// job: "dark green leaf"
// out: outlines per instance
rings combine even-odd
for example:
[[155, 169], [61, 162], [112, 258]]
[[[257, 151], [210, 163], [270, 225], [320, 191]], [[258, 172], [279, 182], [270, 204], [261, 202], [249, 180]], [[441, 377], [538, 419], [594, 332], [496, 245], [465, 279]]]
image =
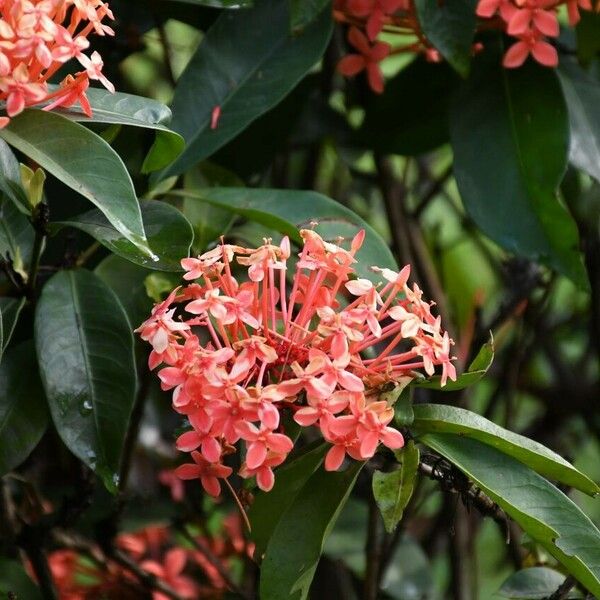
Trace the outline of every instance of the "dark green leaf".
[[571, 135], [569, 158], [576, 167], [583, 170], [600, 182], [600, 81], [587, 73], [574, 62], [564, 60], [558, 71], [568, 109]]
[[400, 465], [398, 469], [390, 472], [374, 471], [372, 482], [373, 494], [382, 515], [387, 532], [392, 533], [402, 518], [405, 509], [412, 495], [419, 462], [419, 451], [412, 440], [409, 440], [403, 450], [396, 453]]
[[8, 126], [0, 131], [0, 137], [25, 154], [65, 184], [84, 196], [98, 207], [118, 230], [142, 251], [151, 254], [144, 233], [140, 210], [131, 179], [121, 159], [103, 139], [83, 126], [55, 113], [39, 110], [28, 110], [13, 118]]
[[466, 372], [458, 376], [456, 381], [448, 380], [445, 386], [441, 388], [441, 380], [440, 376], [435, 376], [430, 378], [423, 382], [419, 381], [415, 382], [415, 386], [443, 391], [447, 392], [460, 390], [469, 387], [481, 379], [487, 372], [491, 366], [494, 358], [494, 344], [492, 336], [489, 342], [483, 345]]
[[25, 298], [16, 298], [0, 297], [0, 356], [1, 359], [3, 352], [8, 346], [17, 323], [20, 313], [26, 302]]
[[309, 478], [291, 504], [283, 514], [272, 534], [261, 566], [260, 595], [261, 600], [278, 600], [285, 598], [296, 600], [304, 600], [308, 595], [309, 588], [322, 552], [324, 543], [329, 534], [353, 487], [359, 472], [365, 463], [353, 462], [344, 472], [326, 472], [322, 467]]
[[251, 536], [256, 545], [255, 558], [260, 560], [281, 517], [294, 500], [303, 486], [321, 464], [327, 449], [326, 444], [320, 444], [286, 463], [276, 471], [275, 484], [271, 492], [258, 492], [248, 514], [252, 528]]
[[[160, 179], [183, 172], [196, 162], [211, 155], [258, 117], [280, 101], [314, 65], [320, 58], [330, 37], [332, 26], [331, 15], [324, 12], [320, 18], [297, 35], [291, 34], [289, 24], [289, 5], [287, 0], [261, 0], [255, 7], [246, 11], [223, 13], [209, 31], [178, 82], [173, 103], [173, 128], [184, 136], [187, 145], [182, 155], [168, 168], [160, 174]], [[215, 128], [211, 128], [214, 109], [221, 111]]]
[[[518, 571], [510, 576], [502, 585], [496, 595], [514, 600], [544, 600], [553, 594], [565, 580], [565, 575], [552, 569], [545, 567], [533, 567]], [[576, 591], [572, 591], [562, 597], [566, 599], [582, 598], [581, 592]]]
[[290, 0], [291, 22], [292, 31], [296, 32], [303, 29], [315, 20], [321, 13], [327, 9], [331, 15], [331, 0]]
[[43, 382], [54, 422], [59, 434], [69, 449], [100, 476], [109, 490], [116, 490], [122, 449], [136, 390], [136, 374], [133, 351], [133, 337], [127, 317], [114, 292], [97, 276], [87, 270], [62, 271], [51, 278], [44, 287], [36, 310], [35, 325], [36, 348]]
[[381, 279], [369, 270], [371, 266], [376, 265], [393, 269], [397, 267], [389, 248], [377, 233], [355, 213], [338, 203], [323, 195], [308, 191], [234, 188], [212, 188], [199, 192], [180, 190], [174, 194], [226, 208], [232, 212], [243, 216], [289, 236], [294, 241], [299, 242], [298, 228], [308, 228], [313, 221], [321, 223], [315, 228], [324, 238], [334, 240], [340, 236], [350, 240], [361, 228], [366, 230], [365, 242], [357, 255], [358, 262], [355, 267], [360, 276], [376, 280]]
[[576, 27], [577, 43], [577, 54], [580, 61], [584, 64], [591, 62], [600, 52], [600, 14], [585, 10], [581, 10], [581, 19]]
[[38, 373], [33, 343], [26, 342], [6, 352], [0, 365], [0, 477], [22, 463], [37, 445], [47, 427], [48, 417], [44, 395]]
[[154, 255], [158, 257], [159, 261], [154, 261], [141, 251], [110, 224], [103, 214], [98, 210], [93, 210], [72, 219], [55, 223], [54, 226], [70, 226], [81, 230], [93, 237], [114, 253], [146, 268], [168, 271], [181, 271], [180, 259], [188, 256], [194, 233], [190, 224], [182, 213], [176, 208], [166, 203], [152, 200], [142, 201], [140, 205], [144, 227], [148, 238], [148, 244]]
[[545, 479], [515, 459], [487, 445], [472, 439], [450, 434], [428, 434], [421, 437], [421, 441], [441, 454], [457, 466], [489, 496], [534, 539], [562, 564], [576, 579], [594, 595], [600, 595], [600, 532], [593, 523], [576, 504]]
[[185, 143], [180, 135], [170, 130], [167, 126], [172, 117], [170, 109], [158, 101], [138, 96], [121, 93], [112, 94], [106, 90], [94, 88], [90, 88], [87, 93], [94, 115], [90, 118], [83, 113], [72, 109], [56, 111], [62, 115], [74, 121], [85, 123], [102, 123], [123, 125], [156, 130], [156, 139], [145, 160], [142, 168], [145, 173], [163, 168], [172, 162], [183, 150]]
[[449, 140], [448, 121], [448, 114], [450, 99], [460, 80], [454, 71], [445, 63], [435, 64], [418, 57], [387, 83], [382, 95], [372, 95], [366, 108], [365, 119], [358, 133], [360, 142], [366, 146], [381, 152], [412, 156], [433, 150]]
[[556, 191], [566, 169], [569, 130], [566, 106], [556, 71], [529, 63], [518, 69], [504, 69], [497, 54], [479, 57], [474, 73], [452, 105], [450, 119], [451, 139], [455, 157], [454, 170], [460, 192], [467, 211], [480, 228], [496, 242], [511, 252], [547, 264], [568, 276], [581, 287], [588, 287], [586, 273], [579, 253], [577, 228], [569, 213], [557, 198]]
[[600, 494], [600, 487], [559, 455], [538, 442], [505, 429], [477, 414], [465, 409], [448, 405], [426, 404], [414, 405], [415, 420], [412, 427], [417, 434], [438, 433], [450, 433], [472, 438], [489, 445], [513, 457], [546, 477], [573, 487], [591, 495]]
[[13, 598], [16, 600], [41, 600], [42, 596], [39, 590], [27, 574], [21, 563], [8, 559], [0, 558], [0, 600], [10, 600], [8, 593], [10, 592], [14, 594]]
[[469, 73], [473, 39], [475, 33], [476, 23], [475, 7], [477, 3], [473, 0], [454, 0], [443, 2], [436, 0], [415, 0], [415, 6], [422, 31], [431, 43], [454, 68], [460, 74], [466, 77]]

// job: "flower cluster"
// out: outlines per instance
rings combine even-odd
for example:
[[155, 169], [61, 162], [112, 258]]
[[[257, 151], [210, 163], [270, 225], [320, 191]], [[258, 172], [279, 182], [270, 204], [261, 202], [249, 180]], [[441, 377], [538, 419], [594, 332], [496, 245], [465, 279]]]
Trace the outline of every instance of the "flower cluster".
[[[99, 80], [111, 93], [115, 89], [102, 73], [103, 63], [100, 55], [95, 51], [88, 56], [85, 52], [89, 47], [88, 37], [92, 32], [102, 36], [114, 34], [113, 30], [102, 21], [114, 18], [107, 4], [101, 0], [0, 0], [0, 100], [6, 103], [5, 109], [8, 116], [0, 116], [0, 128], [5, 127], [12, 118], [30, 106], [45, 104], [44, 109], [49, 110], [58, 106], [69, 107], [78, 102], [86, 114], [91, 116], [91, 108], [86, 95], [90, 80]], [[84, 68], [73, 75], [68, 75], [56, 89], [49, 87], [48, 83], [61, 67], [73, 58]]]
[[255, 476], [259, 488], [269, 491], [274, 483], [273, 469], [283, 463], [294, 445], [282, 425], [286, 414], [302, 427], [316, 426], [330, 446], [325, 462], [327, 470], [338, 470], [346, 456], [363, 461], [373, 456], [380, 443], [394, 450], [404, 445], [402, 435], [390, 426], [394, 409], [379, 398], [382, 387], [408, 383], [419, 369], [432, 376], [436, 365], [441, 365], [443, 383], [456, 377], [450, 353], [452, 342], [417, 285], [408, 286], [409, 266], [399, 272], [371, 267], [381, 283], [355, 277], [356, 254], [365, 239], [362, 231], [352, 241], [348, 250], [323, 240], [314, 230], [301, 230], [303, 245], [290, 277], [288, 272], [291, 250], [287, 237], [278, 246], [268, 240], [258, 249], [222, 244], [199, 257], [181, 260], [188, 286], [176, 289], [152, 310], [152, 315], [136, 331], [153, 346], [149, 359], [150, 368], [161, 367], [158, 373], [163, 390], [172, 390], [173, 409], [188, 418], [191, 428], [177, 439], [177, 449], [191, 453], [192, 461], [175, 469], [181, 479], [199, 479], [207, 493], [216, 496], [221, 492], [220, 480], [228, 478], [233, 469], [222, 462], [225, 456], [236, 451], [235, 444], [241, 442], [244, 460], [238, 473], [245, 478]]
[[[380, 64], [390, 54], [407, 53], [423, 53], [429, 61], [437, 62], [441, 60], [439, 52], [435, 49], [421, 30], [413, 0], [334, 0], [334, 16], [337, 21], [348, 26], [348, 43], [354, 49], [339, 62], [338, 69], [342, 74], [349, 77], [365, 71], [370, 88], [377, 93], [383, 92], [384, 82]], [[477, 30], [498, 29], [518, 39], [506, 52], [503, 63], [506, 68], [520, 67], [530, 55], [542, 65], [553, 67], [558, 64], [558, 55], [554, 46], [548, 42], [546, 38], [555, 38], [559, 36], [558, 8], [565, 4], [570, 24], [574, 25], [580, 20], [579, 9], [593, 10], [592, 0], [478, 0], [477, 14], [481, 19]], [[383, 30], [405, 41], [396, 47], [376, 39]], [[481, 49], [481, 44], [477, 43], [472, 47], [474, 53]]]
[[[118, 534], [115, 545], [129, 557], [139, 570], [152, 575], [160, 582], [167, 585], [183, 599], [220, 598], [226, 594], [227, 584], [214, 564], [215, 558], [226, 565], [232, 558], [251, 557], [254, 546], [244, 540], [240, 518], [235, 514], [230, 514], [224, 520], [219, 534], [194, 538], [194, 548], [185, 548], [173, 543], [176, 539], [172, 531], [161, 525], [151, 525], [135, 532]], [[138, 598], [146, 596], [138, 578], [127, 566], [105, 558], [98, 548], [93, 547], [91, 556], [85, 556], [73, 549], [58, 549], [49, 554], [48, 561], [51, 574], [61, 600], [95, 600], [99, 598]], [[168, 596], [158, 590], [153, 590], [152, 600], [167, 600]], [[201, 552], [206, 547], [207, 553]]]

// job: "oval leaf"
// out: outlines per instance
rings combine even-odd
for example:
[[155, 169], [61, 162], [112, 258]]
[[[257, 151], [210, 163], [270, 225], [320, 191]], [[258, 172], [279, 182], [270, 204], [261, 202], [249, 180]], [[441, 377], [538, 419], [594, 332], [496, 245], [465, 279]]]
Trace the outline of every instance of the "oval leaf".
[[180, 154], [185, 145], [183, 138], [166, 126], [171, 120], [172, 115], [170, 109], [158, 101], [134, 95], [121, 93], [111, 93], [103, 89], [91, 88], [86, 92], [92, 108], [93, 114], [91, 118], [74, 108], [54, 111], [71, 120], [83, 123], [96, 123], [115, 124], [156, 130], [156, 139], [143, 164], [142, 170], [146, 173], [166, 167]]
[[93, 237], [114, 253], [136, 264], [152, 269], [167, 271], [181, 271], [180, 259], [188, 256], [194, 233], [190, 224], [182, 213], [176, 208], [166, 203], [152, 200], [142, 201], [140, 205], [144, 227], [148, 238], [149, 247], [158, 260], [151, 259], [114, 228], [99, 210], [93, 210], [67, 221], [53, 223], [54, 226], [70, 226], [81, 230]]
[[377, 281], [381, 279], [369, 269], [374, 265], [395, 269], [397, 265], [389, 248], [377, 232], [355, 213], [338, 203], [323, 195], [308, 191], [234, 188], [211, 188], [201, 192], [182, 190], [170, 194], [191, 198], [227, 209], [288, 236], [296, 242], [300, 241], [298, 228], [309, 228], [314, 221], [321, 223], [314, 229], [326, 239], [334, 240], [340, 236], [350, 240], [361, 229], [365, 229], [366, 237], [363, 246], [356, 255], [358, 262], [355, 267], [360, 276]]
[[182, 173], [195, 163], [209, 156], [240, 132], [253, 121], [280, 101], [316, 63], [324, 52], [332, 30], [332, 17], [327, 11], [299, 34], [291, 34], [289, 4], [287, 0], [260, 0], [255, 7], [244, 11], [223, 13], [207, 33], [178, 82], [173, 103], [173, 128], [186, 139], [186, 148], [180, 157], [168, 168], [160, 173], [160, 179]]
[[558, 200], [556, 192], [566, 169], [569, 129], [566, 107], [556, 72], [530, 63], [519, 69], [503, 69], [499, 57], [492, 53], [478, 59], [472, 76], [451, 106], [450, 131], [455, 160], [454, 171], [461, 196], [470, 215], [482, 230], [505, 249], [552, 267], [569, 277], [581, 287], [587, 287], [587, 276], [579, 253], [577, 228], [570, 214]]
[[390, 472], [374, 471], [372, 482], [373, 494], [382, 515], [385, 527], [389, 533], [393, 532], [402, 518], [405, 509], [412, 495], [419, 462], [419, 450], [411, 439], [404, 448], [396, 454], [400, 464], [399, 468]]
[[[513, 600], [544, 600], [551, 596], [559, 587], [564, 581], [566, 577], [558, 571], [545, 567], [533, 567], [518, 571], [510, 576], [502, 585], [496, 595]], [[562, 597], [568, 599], [581, 598], [582, 596], [580, 592], [574, 590]]]
[[421, 437], [421, 441], [432, 448], [453, 463], [471, 479], [534, 539], [539, 543], [594, 595], [600, 596], [600, 532], [593, 523], [572, 500], [541, 476], [520, 462], [492, 447], [475, 440], [450, 434], [428, 434]]
[[16, 298], [0, 297], [0, 360], [3, 352], [8, 346], [15, 328], [20, 314], [26, 302], [26, 298]]
[[45, 399], [38, 372], [33, 344], [26, 342], [6, 352], [0, 367], [0, 476], [4, 475], [24, 461], [38, 444], [47, 426], [48, 419]]
[[109, 490], [114, 491], [117, 487], [121, 453], [136, 389], [136, 374], [133, 350], [133, 338], [127, 317], [114, 292], [97, 276], [87, 270], [62, 271], [50, 279], [44, 287], [37, 308], [35, 318], [35, 338], [40, 369], [53, 420], [59, 434], [69, 449], [100, 476]]
[[120, 157], [103, 139], [83, 126], [55, 113], [38, 110], [27, 110], [11, 120], [8, 126], [0, 131], [0, 137], [25, 154], [65, 184], [84, 196], [99, 208], [113, 225], [117, 229], [142, 251], [151, 255], [144, 232], [139, 205], [131, 179]]
[[281, 517], [269, 541], [261, 568], [260, 587], [260, 599], [265, 600], [279, 600], [283, 598], [297, 600], [304, 600], [307, 596], [325, 542], [353, 487], [364, 462], [353, 462], [344, 472], [327, 472], [321, 468], [312, 475], [304, 485], [294, 500]]
[[450, 433], [472, 438], [489, 445], [513, 457], [548, 478], [573, 487], [591, 495], [600, 494], [600, 487], [559, 455], [538, 442], [505, 429], [477, 414], [465, 409], [448, 405], [426, 404], [418, 404], [413, 407], [415, 418], [412, 427], [417, 434], [438, 433]]

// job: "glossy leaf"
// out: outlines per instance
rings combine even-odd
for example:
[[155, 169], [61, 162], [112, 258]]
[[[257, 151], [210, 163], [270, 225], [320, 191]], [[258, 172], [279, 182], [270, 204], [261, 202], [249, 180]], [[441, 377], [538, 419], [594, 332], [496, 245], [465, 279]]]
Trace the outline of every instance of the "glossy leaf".
[[40, 369], [53, 420], [59, 434], [69, 449], [100, 476], [109, 490], [114, 491], [117, 487], [121, 453], [136, 389], [136, 374], [133, 351], [133, 337], [127, 317], [114, 292], [97, 276], [86, 270], [62, 271], [52, 277], [44, 287], [37, 307], [35, 321], [35, 338]]
[[412, 156], [433, 150], [449, 140], [448, 121], [448, 113], [451, 95], [458, 86], [460, 79], [447, 63], [434, 64], [421, 58], [417, 58], [386, 83], [383, 95], [372, 95], [366, 108], [365, 118], [358, 134], [361, 143], [380, 152]]
[[566, 169], [569, 129], [566, 107], [555, 71], [528, 63], [520, 69], [502, 69], [499, 57], [492, 53], [479, 58], [473, 74], [451, 107], [450, 130], [455, 160], [454, 171], [461, 196], [467, 211], [484, 233], [510, 252], [547, 264], [569, 277], [581, 287], [587, 287], [587, 278], [578, 249], [578, 233], [573, 219], [557, 198], [556, 191]]
[[422, 442], [432, 448], [457, 466], [503, 509], [525, 532], [539, 543], [571, 573], [576, 579], [594, 595], [600, 595], [600, 532], [593, 523], [572, 500], [541, 476], [520, 462], [492, 447], [473, 439], [450, 434], [428, 434], [420, 438]]
[[26, 342], [6, 352], [0, 365], [0, 477], [21, 464], [38, 444], [47, 426], [48, 418], [45, 399], [38, 372], [33, 344]]
[[55, 113], [38, 110], [27, 110], [11, 120], [9, 125], [0, 131], [0, 137], [25, 154], [50, 173], [95, 204], [115, 227], [142, 251], [150, 254], [144, 233], [140, 210], [131, 179], [121, 159], [104, 140], [83, 126]]
[[600, 15], [596, 12], [582, 10], [580, 13], [581, 19], [575, 28], [577, 40], [577, 54], [580, 61], [586, 65], [592, 61], [600, 52]]
[[313, 221], [321, 223], [314, 229], [326, 239], [336, 240], [340, 235], [349, 241], [360, 229], [365, 229], [366, 236], [363, 246], [356, 256], [359, 262], [355, 266], [360, 276], [378, 281], [380, 277], [376, 276], [369, 268], [374, 265], [391, 268], [398, 268], [388, 246], [372, 228], [356, 214], [340, 204], [323, 195], [308, 191], [233, 188], [212, 188], [199, 192], [180, 190], [175, 194], [221, 207], [287, 235], [294, 241], [299, 242], [298, 228], [308, 228]]
[[473, 39], [475, 33], [476, 23], [475, 9], [477, 2], [473, 0], [455, 0], [441, 3], [436, 0], [415, 0], [415, 6], [422, 31], [431, 43], [459, 74], [466, 77], [469, 73]]
[[[182, 155], [168, 168], [160, 173], [160, 179], [183, 172], [196, 162], [211, 155], [262, 114], [278, 103], [319, 60], [329, 39], [332, 28], [331, 15], [326, 13], [299, 34], [292, 34], [289, 25], [290, 14], [288, 0], [260, 0], [255, 7], [246, 11], [225, 11], [210, 29], [178, 82], [173, 103], [173, 128], [186, 139], [186, 147]], [[215, 110], [220, 112], [215, 120]]]
[[248, 514], [252, 528], [251, 537], [256, 546], [255, 558], [260, 560], [266, 549], [272, 534], [283, 514], [292, 503], [304, 484], [314, 473], [321, 464], [327, 450], [326, 444], [321, 443], [286, 463], [276, 471], [275, 484], [271, 492], [259, 492], [255, 498]]
[[467, 371], [459, 375], [456, 381], [448, 380], [445, 386], [441, 388], [441, 376], [435, 376], [423, 381], [417, 381], [413, 384], [418, 387], [433, 389], [440, 391], [449, 392], [464, 389], [474, 384], [484, 377], [491, 366], [494, 358], [494, 342], [492, 336], [489, 342], [483, 345], [475, 358], [469, 366]]
[[85, 123], [96, 123], [115, 124], [156, 130], [156, 139], [145, 160], [142, 169], [146, 173], [166, 167], [180, 154], [185, 145], [183, 138], [178, 134], [171, 130], [167, 126], [172, 116], [170, 109], [158, 101], [134, 95], [122, 93], [111, 93], [105, 90], [97, 88], [90, 88], [87, 93], [93, 112], [93, 117], [89, 117], [83, 113], [74, 109], [57, 111], [62, 115], [74, 121]]
[[142, 201], [140, 205], [144, 227], [148, 238], [148, 243], [154, 255], [158, 257], [157, 261], [151, 259], [113, 227], [99, 210], [93, 210], [67, 221], [53, 223], [54, 226], [67, 226], [74, 227], [85, 232], [96, 239], [112, 252], [139, 265], [152, 269], [168, 271], [181, 271], [180, 260], [188, 256], [194, 233], [190, 224], [182, 213], [176, 208], [166, 203], [152, 200]]
[[352, 462], [344, 472], [326, 472], [322, 467], [309, 478], [277, 524], [269, 541], [261, 567], [260, 588], [260, 599], [265, 600], [277, 600], [283, 598], [289, 598], [295, 600], [304, 600], [307, 596], [324, 544], [355, 483], [357, 476], [364, 464], [360, 462]]
[[331, 15], [331, 0], [290, 0], [291, 24], [292, 30], [296, 32], [301, 30], [315, 20], [323, 11], [328, 10]]
[[0, 297], [0, 358], [10, 342], [20, 314], [26, 302], [25, 298], [18, 298]]
[[[510, 576], [502, 585], [498, 591], [497, 596], [514, 600], [544, 600], [551, 596], [560, 586], [564, 581], [566, 577], [561, 573], [547, 567], [533, 567], [518, 571]], [[564, 599], [569, 599], [582, 598], [582, 594], [575, 590], [565, 594]]]
[[0, 255], [4, 258], [9, 257], [12, 262], [15, 269], [25, 278], [26, 272], [29, 267], [35, 234], [27, 216], [20, 212], [13, 202], [4, 195], [0, 194]]
[[574, 165], [600, 181], [600, 80], [587, 73], [575, 63], [565, 60], [558, 71], [568, 109], [571, 135], [569, 158]]
[[559, 455], [538, 442], [505, 429], [477, 414], [465, 409], [448, 405], [428, 404], [419, 404], [414, 406], [415, 419], [412, 428], [417, 435], [432, 433], [451, 433], [474, 439], [487, 444], [511, 456], [544, 476], [592, 495], [600, 493], [600, 487]]
[[400, 466], [395, 470], [390, 472], [374, 471], [372, 482], [373, 494], [382, 515], [385, 527], [388, 533], [392, 533], [402, 518], [405, 509], [412, 496], [419, 462], [419, 451], [412, 440], [409, 440], [403, 450], [396, 453]]

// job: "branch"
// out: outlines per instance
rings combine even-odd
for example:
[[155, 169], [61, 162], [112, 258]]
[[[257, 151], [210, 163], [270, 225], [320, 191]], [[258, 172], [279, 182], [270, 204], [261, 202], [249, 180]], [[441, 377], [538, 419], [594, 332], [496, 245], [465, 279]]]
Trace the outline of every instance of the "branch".
[[555, 592], [550, 595], [547, 600], [563, 600], [568, 597], [569, 593], [576, 584], [576, 580], [572, 575], [568, 575], [562, 584], [557, 588]]

